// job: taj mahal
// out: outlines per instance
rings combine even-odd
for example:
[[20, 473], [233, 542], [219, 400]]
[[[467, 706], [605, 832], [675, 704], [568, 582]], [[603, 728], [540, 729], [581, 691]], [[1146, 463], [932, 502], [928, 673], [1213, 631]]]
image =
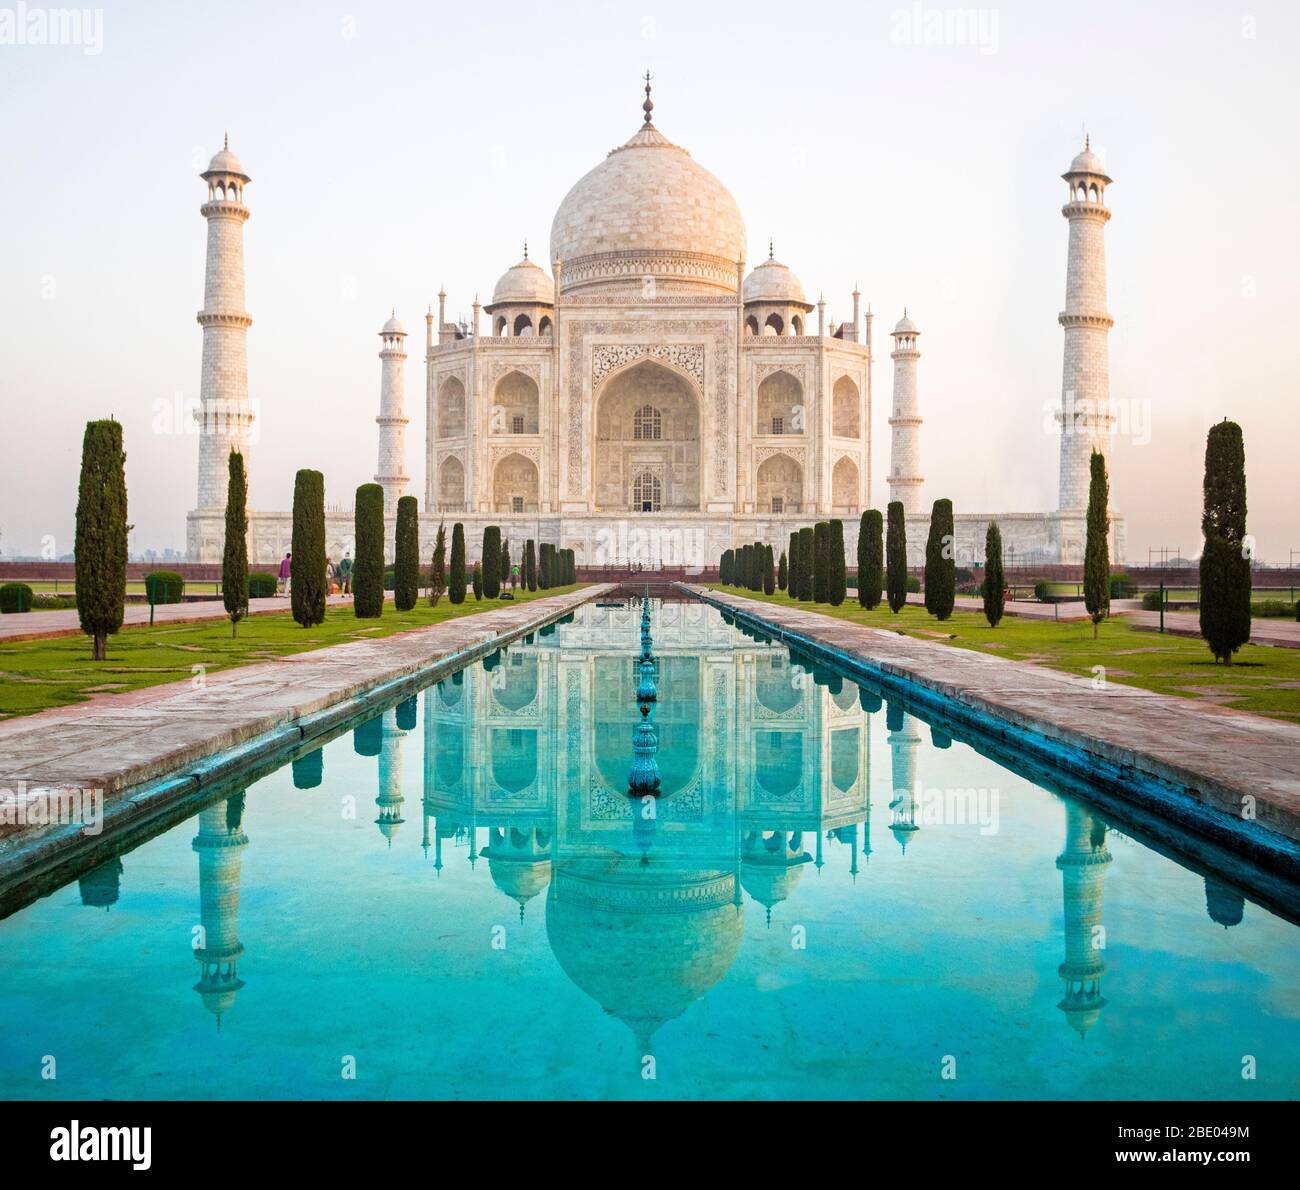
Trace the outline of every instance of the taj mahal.
[[[528, 251], [499, 277], [488, 305], [472, 304], [472, 318], [449, 322], [445, 291], [425, 316], [425, 474], [420, 537], [431, 542], [439, 522], [463, 521], [472, 559], [486, 524], [500, 524], [504, 535], [573, 549], [578, 565], [709, 565], [738, 542], [766, 541], [781, 550], [791, 531], [819, 519], [842, 518], [851, 556], [861, 511], [872, 504], [873, 314], [854, 290], [851, 321], [829, 325], [824, 298], [811, 303], [799, 278], [767, 245], [766, 259], [747, 271], [747, 236], [739, 205], [721, 181], [655, 127], [648, 75], [641, 127], [570, 188], [551, 222], [549, 273]], [[1111, 437], [1104, 246], [1106, 172], [1087, 144], [1065, 172], [1069, 232], [1059, 444], [1059, 496], [1056, 511], [971, 513], [957, 507], [957, 548], [960, 559], [981, 562], [988, 521], [998, 520], [1009, 562], [1082, 562], [1089, 458], [1095, 448], [1108, 457]], [[187, 555], [192, 562], [221, 559], [228, 455], [232, 448], [251, 456], [243, 256], [246, 172], [227, 143], [203, 173], [208, 236], [204, 300], [197, 506], [187, 517]], [[933, 496], [951, 493], [923, 477], [919, 321], [904, 310], [891, 332], [892, 390], [888, 497], [905, 505], [910, 561], [921, 561]], [[397, 500], [408, 493], [407, 331], [395, 312], [379, 330], [381, 368], [375, 481], [384, 488], [390, 551]], [[290, 547], [291, 514], [253, 509], [249, 518], [250, 560], [268, 564]], [[352, 547], [354, 524], [350, 511], [327, 515], [327, 550], [336, 558]], [[1124, 559], [1124, 523], [1114, 515], [1110, 556]]]

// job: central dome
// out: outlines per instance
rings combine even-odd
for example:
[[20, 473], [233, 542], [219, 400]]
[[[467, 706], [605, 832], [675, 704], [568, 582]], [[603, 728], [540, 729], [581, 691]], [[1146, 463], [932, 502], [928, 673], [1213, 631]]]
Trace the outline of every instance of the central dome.
[[551, 227], [551, 259], [561, 261], [561, 292], [618, 290], [645, 293], [647, 276], [654, 278], [656, 293], [735, 293], [737, 262], [745, 257], [745, 226], [735, 199], [718, 179], [660, 133], [648, 119], [639, 131], [575, 184], [561, 203]]

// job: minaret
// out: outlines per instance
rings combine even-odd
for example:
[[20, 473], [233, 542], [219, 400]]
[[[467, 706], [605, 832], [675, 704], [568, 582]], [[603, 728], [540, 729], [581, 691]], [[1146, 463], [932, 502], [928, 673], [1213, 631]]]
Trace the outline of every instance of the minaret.
[[406, 473], [405, 428], [409, 424], [406, 416], [403, 366], [407, 357], [404, 346], [405, 332], [394, 313], [381, 329], [381, 388], [380, 411], [376, 420], [379, 426], [378, 464], [374, 481], [383, 487], [386, 515], [395, 515], [397, 502], [405, 494], [410, 479]]
[[922, 422], [919, 412], [919, 398], [917, 384], [917, 363], [920, 357], [916, 342], [920, 332], [905, 309], [903, 315], [892, 333], [895, 347], [891, 354], [894, 365], [893, 408], [889, 423], [891, 427], [891, 460], [888, 481], [890, 501], [901, 501], [907, 514], [923, 514], [922, 493], [923, 478], [920, 472], [920, 429]]
[[214, 803], [199, 813], [199, 832], [191, 844], [199, 859], [200, 915], [202, 930], [201, 944], [193, 952], [201, 967], [201, 977], [194, 987], [220, 1027], [221, 1015], [233, 1004], [236, 994], [244, 985], [237, 975], [237, 961], [245, 950], [237, 935], [242, 853], [249, 843], [243, 828], [245, 795], [241, 791], [227, 800]]
[[1069, 189], [1069, 198], [1061, 213], [1070, 221], [1065, 310], [1057, 317], [1064, 330], [1062, 406], [1057, 416], [1062, 428], [1059, 477], [1059, 511], [1083, 513], [1087, 508], [1090, 476], [1090, 457], [1095, 449], [1106, 457], [1109, 472], [1110, 438], [1114, 419], [1110, 407], [1108, 364], [1108, 333], [1114, 321], [1107, 312], [1104, 243], [1104, 227], [1112, 215], [1104, 203], [1104, 189], [1111, 181], [1086, 137], [1084, 150], [1075, 157], [1064, 177]]
[[1082, 1038], [1096, 1021], [1106, 1003], [1101, 991], [1101, 978], [1105, 971], [1100, 930], [1103, 908], [1105, 867], [1113, 861], [1106, 844], [1105, 825], [1077, 803], [1069, 802], [1066, 807], [1067, 832], [1064, 850], [1055, 862], [1063, 881], [1065, 961], [1057, 969], [1065, 984], [1064, 997], [1058, 1005], [1073, 1028]]
[[203, 330], [200, 408], [194, 413], [200, 429], [200, 444], [197, 509], [224, 512], [228, 486], [228, 457], [231, 449], [245, 453], [253, 417], [248, 400], [246, 333], [252, 321], [244, 309], [245, 295], [243, 248], [243, 226], [250, 213], [243, 203], [243, 187], [250, 181], [237, 157], [228, 150], [228, 138], [222, 150], [213, 157], [207, 170], [200, 175], [208, 186], [208, 200], [200, 209], [208, 224], [204, 308], [196, 317]]

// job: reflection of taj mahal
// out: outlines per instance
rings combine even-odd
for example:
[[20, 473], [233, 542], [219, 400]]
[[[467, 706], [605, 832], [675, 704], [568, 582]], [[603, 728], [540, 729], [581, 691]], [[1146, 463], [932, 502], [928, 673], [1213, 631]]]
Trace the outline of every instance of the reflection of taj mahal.
[[[925, 847], [926, 831], [914, 801], [922, 750], [921, 723], [899, 706], [762, 640], [743, 641], [699, 604], [667, 604], [656, 617], [659, 679], [658, 760], [664, 788], [650, 818], [626, 791], [636, 682], [637, 610], [587, 604], [568, 620], [521, 641], [354, 729], [352, 750], [374, 763], [376, 826], [383, 847], [420, 844], [435, 872], [454, 862], [480, 867], [521, 918], [540, 904], [550, 948], [569, 979], [630, 1028], [645, 1053], [655, 1032], [724, 979], [740, 952], [747, 901], [773, 926], [796, 921], [801, 881], [836, 855], [856, 877], [871, 861], [871, 721], [884, 710], [889, 758], [881, 767], [893, 785], [873, 801], [903, 852]], [[1060, 1012], [1082, 1037], [1096, 1024], [1103, 1010], [1105, 878], [1111, 861], [1105, 822], [1080, 803], [1066, 800], [1064, 844], [1056, 862], [1063, 885]], [[245, 795], [218, 799], [198, 816], [199, 923], [193, 950], [201, 973], [193, 988], [220, 1023], [242, 990], [239, 918]], [[114, 857], [80, 878], [82, 903], [108, 908], [118, 899], [123, 863]], [[1207, 876], [1207, 913], [1225, 928], [1242, 922], [1242, 894]], [[414, 811], [402, 786], [402, 753], [418, 729], [424, 737], [423, 793]], [[325, 749], [317, 748], [293, 761], [293, 786], [306, 791], [322, 786]], [[418, 812], [420, 839], [402, 833]], [[932, 728], [936, 747], [951, 742]]]
[[[773, 252], [748, 269], [746, 228], [737, 201], [718, 179], [655, 127], [647, 83], [643, 126], [570, 188], [551, 221], [549, 272], [528, 253], [500, 277], [486, 306], [473, 301], [472, 316], [449, 320], [445, 292], [426, 316], [424, 351], [425, 483], [421, 532], [430, 541], [440, 519], [465, 522], [471, 558], [485, 523], [500, 523], [508, 539], [534, 538], [574, 550], [578, 566], [627, 562], [708, 565], [739, 541], [764, 540], [781, 547], [792, 529], [828, 517], [843, 518], [851, 556], [861, 511], [872, 502], [872, 315], [853, 291], [850, 317], [836, 323]], [[1059, 511], [997, 514], [1010, 560], [1081, 560], [1088, 451], [1107, 448], [1110, 422], [1092, 409], [1109, 407], [1103, 242], [1105, 174], [1095, 154], [1085, 150], [1070, 166], [1070, 245], [1066, 305]], [[221, 557], [227, 452], [247, 449], [253, 414], [248, 399], [242, 241], [248, 174], [227, 147], [202, 175], [208, 187], [208, 268], [201, 322], [204, 334], [198, 500], [187, 529], [189, 559], [207, 562]], [[919, 326], [905, 311], [891, 334], [894, 372], [888, 489], [910, 516], [909, 545], [918, 560], [931, 508], [922, 495]], [[387, 515], [407, 491], [406, 329], [394, 314], [381, 328], [377, 482], [384, 486]], [[251, 558], [266, 563], [289, 547], [289, 515], [254, 511], [250, 519]], [[957, 544], [962, 558], [981, 558], [988, 516], [958, 509]], [[352, 515], [335, 511], [327, 519], [327, 550], [337, 557], [352, 544]], [[1116, 527], [1114, 557], [1122, 555], [1122, 527]]]

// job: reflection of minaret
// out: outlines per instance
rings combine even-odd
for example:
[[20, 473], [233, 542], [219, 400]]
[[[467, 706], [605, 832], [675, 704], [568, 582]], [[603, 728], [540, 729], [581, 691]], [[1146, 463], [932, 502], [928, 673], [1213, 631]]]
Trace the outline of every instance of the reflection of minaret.
[[916, 753], [920, 743], [920, 736], [915, 721], [893, 703], [887, 709], [888, 738], [891, 754], [892, 780], [891, 819], [890, 830], [905, 852], [908, 839], [911, 833], [919, 829], [915, 822]]
[[201, 965], [201, 977], [193, 988], [202, 997], [205, 1007], [216, 1016], [219, 1029], [222, 1014], [233, 1004], [236, 994], [244, 985], [237, 975], [237, 961], [244, 949], [237, 936], [242, 851], [249, 842], [243, 830], [244, 793], [240, 792], [226, 801], [213, 803], [199, 814], [199, 833], [191, 844], [199, 856], [199, 868], [202, 944], [193, 952]]
[[83, 905], [107, 909], [119, 899], [120, 877], [123, 870], [123, 865], [119, 857], [114, 857], [91, 870], [79, 878], [79, 889]]
[[402, 793], [402, 737], [405, 733], [397, 727], [396, 709], [391, 709], [382, 716], [382, 742], [378, 759], [378, 795], [376, 802], [380, 813], [376, 821], [380, 831], [387, 839], [390, 847], [403, 822], [402, 807], [404, 800]]
[[1100, 940], [1104, 893], [1104, 872], [1112, 857], [1106, 845], [1105, 824], [1077, 803], [1069, 802], [1067, 806], [1067, 832], [1065, 846], [1055, 865], [1062, 871], [1064, 908], [1065, 960], [1057, 970], [1065, 983], [1065, 994], [1058, 1006], [1065, 1014], [1071, 1026], [1083, 1037], [1095, 1022], [1106, 1002], [1101, 992], [1101, 978], [1105, 970]]

